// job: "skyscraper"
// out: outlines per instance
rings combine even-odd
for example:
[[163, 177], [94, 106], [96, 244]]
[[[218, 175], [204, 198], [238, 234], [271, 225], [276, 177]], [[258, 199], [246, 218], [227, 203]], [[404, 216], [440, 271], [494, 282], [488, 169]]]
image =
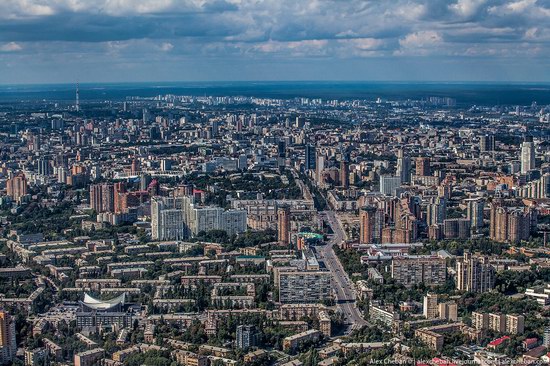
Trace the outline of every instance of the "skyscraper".
[[278, 208], [277, 212], [278, 220], [278, 239], [279, 243], [288, 245], [290, 242], [290, 206], [283, 206]]
[[521, 174], [525, 174], [531, 170], [535, 169], [535, 149], [534, 144], [532, 138], [528, 138], [521, 144], [521, 158], [520, 156], [521, 164]]
[[409, 183], [410, 181], [411, 162], [409, 157], [404, 155], [404, 153], [402, 149], [400, 149], [398, 153], [397, 168], [397, 176], [401, 177], [401, 182], [404, 183]]
[[317, 159], [316, 154], [316, 150], [315, 146], [308, 144], [305, 148], [305, 169], [308, 170], [315, 170], [316, 168], [316, 161]]

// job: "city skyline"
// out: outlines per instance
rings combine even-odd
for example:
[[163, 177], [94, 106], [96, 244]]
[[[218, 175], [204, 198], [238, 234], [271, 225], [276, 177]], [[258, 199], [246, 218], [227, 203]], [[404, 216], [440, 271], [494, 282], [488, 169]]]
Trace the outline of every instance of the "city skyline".
[[274, 80], [459, 81], [517, 81], [533, 82], [550, 81], [549, 52], [550, 4], [546, 0], [490, 1], [459, 0], [455, 1], [338, 2], [334, 1], [317, 2], [179, 1], [108, 1], [31, 0], [3, 2], [0, 6], [0, 66], [9, 72], [0, 72], [0, 84], [39, 83], [152, 81]]

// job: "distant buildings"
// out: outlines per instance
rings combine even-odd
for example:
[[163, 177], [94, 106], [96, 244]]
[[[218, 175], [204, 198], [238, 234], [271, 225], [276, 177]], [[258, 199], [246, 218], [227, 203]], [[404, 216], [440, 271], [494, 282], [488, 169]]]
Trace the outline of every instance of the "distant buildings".
[[473, 255], [465, 251], [463, 258], [458, 260], [456, 266], [457, 277], [456, 280], [456, 286], [458, 290], [474, 292], [480, 293], [492, 290], [494, 286], [495, 276], [495, 270], [489, 262], [488, 257]]

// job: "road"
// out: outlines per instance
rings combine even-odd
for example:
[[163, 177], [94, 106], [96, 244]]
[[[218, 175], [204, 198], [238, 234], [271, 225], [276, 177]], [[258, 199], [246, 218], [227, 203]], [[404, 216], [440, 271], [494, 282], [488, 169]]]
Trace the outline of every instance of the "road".
[[337, 300], [337, 305], [342, 312], [346, 320], [348, 326], [346, 332], [349, 333], [353, 329], [368, 324], [363, 318], [360, 311], [356, 306], [356, 295], [352, 283], [340, 262], [333, 249], [333, 244], [339, 244], [344, 240], [345, 236], [344, 232], [333, 211], [325, 211], [320, 214], [326, 217], [327, 222], [332, 228], [334, 235], [326, 245], [321, 247], [317, 247], [317, 252], [320, 258], [325, 264], [326, 268], [333, 274], [333, 287], [335, 291]]

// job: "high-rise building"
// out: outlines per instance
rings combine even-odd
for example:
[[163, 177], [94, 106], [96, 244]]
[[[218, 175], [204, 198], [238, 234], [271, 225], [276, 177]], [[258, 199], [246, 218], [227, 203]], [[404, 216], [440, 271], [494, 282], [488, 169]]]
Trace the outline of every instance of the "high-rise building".
[[101, 183], [103, 184], [94, 184], [90, 185], [90, 208], [94, 210], [98, 213], [109, 212], [115, 212], [115, 189], [113, 184]]
[[458, 312], [457, 303], [453, 301], [448, 301], [450, 302], [440, 303], [439, 306], [439, 317], [448, 321], [457, 321], [458, 319]]
[[7, 195], [11, 197], [15, 202], [20, 203], [22, 198], [27, 195], [28, 186], [27, 181], [25, 176], [22, 172], [17, 174], [13, 177], [7, 180], [6, 183]]
[[499, 242], [510, 242], [515, 243], [520, 241], [529, 239], [530, 231], [534, 217], [532, 212], [528, 209], [517, 207], [505, 207], [501, 206], [497, 203], [493, 203], [491, 207], [490, 226], [490, 239]]
[[246, 349], [257, 346], [258, 340], [258, 334], [255, 325], [238, 325], [236, 329], [236, 347], [239, 349]]
[[548, 350], [550, 347], [550, 326], [546, 326], [544, 329], [543, 338], [543, 346], [545, 346]]
[[279, 298], [279, 302], [284, 303], [319, 303], [331, 298], [331, 273], [326, 271], [297, 271], [293, 272], [280, 272], [278, 278]]
[[404, 154], [403, 150], [399, 150], [398, 154], [397, 165], [397, 171], [396, 175], [400, 177], [401, 179], [401, 183], [408, 183], [410, 182], [411, 174], [411, 162], [410, 157], [409, 157], [405, 155]]
[[426, 319], [435, 319], [439, 316], [438, 301], [438, 295], [436, 294], [432, 294], [428, 293], [423, 299], [423, 314]]
[[15, 357], [17, 350], [16, 338], [15, 321], [11, 315], [4, 311], [0, 311], [0, 364], [7, 364], [11, 362]]
[[370, 206], [361, 208], [359, 213], [360, 227], [360, 244], [369, 244], [374, 243], [375, 231], [375, 223], [377, 208]]
[[278, 230], [278, 239], [279, 243], [287, 245], [290, 243], [290, 206], [283, 206], [278, 208], [277, 212], [278, 224], [277, 226]]
[[440, 258], [436, 256], [419, 256], [410, 255], [406, 256], [401, 256], [392, 258], [391, 271], [391, 276], [398, 283], [402, 284], [407, 287], [422, 283], [428, 286], [435, 285], [442, 285], [446, 280], [446, 262], [444, 258]]
[[470, 221], [470, 225], [472, 233], [476, 234], [482, 229], [483, 225], [483, 215], [485, 204], [483, 198], [475, 198], [466, 200], [467, 206], [467, 217]]
[[443, 225], [443, 234], [445, 238], [466, 239], [470, 237], [470, 220], [466, 218], [455, 218], [449, 219], [444, 220]]
[[325, 170], [325, 156], [321, 155], [320, 154], [317, 158], [316, 171], [316, 180], [318, 183], [319, 185], [321, 182], [322, 175], [324, 168]]
[[456, 267], [457, 277], [456, 286], [458, 290], [480, 293], [486, 292], [494, 289], [495, 271], [493, 267], [489, 262], [489, 257], [473, 255], [469, 252], [465, 252], [463, 258], [457, 261]]
[[340, 172], [339, 170], [340, 176], [340, 185], [345, 189], [349, 188], [349, 177], [350, 173], [349, 168], [349, 161], [345, 157], [341, 160], [340, 165]]
[[521, 163], [521, 174], [525, 174], [531, 170], [535, 169], [536, 164], [535, 157], [535, 149], [534, 144], [531, 137], [530, 141], [524, 141], [521, 146], [521, 155], [520, 159]]
[[50, 161], [47, 159], [41, 158], [37, 160], [37, 171], [39, 175], [49, 176], [52, 173]]
[[399, 176], [381, 175], [380, 178], [380, 192], [385, 195], [395, 195], [396, 189], [400, 187], [401, 185], [401, 179]]
[[186, 196], [179, 196], [175, 197], [153, 197], [151, 201], [151, 232], [153, 240], [182, 240], [196, 235], [200, 232], [205, 232], [213, 230], [224, 230], [230, 235], [246, 231], [246, 225], [247, 215], [245, 210], [225, 210], [219, 207], [202, 207], [194, 205], [194, 197]]
[[446, 218], [446, 200], [443, 198], [436, 198], [433, 202], [427, 205], [426, 218], [426, 222], [428, 226], [438, 225], [443, 223]]
[[416, 160], [416, 175], [419, 176], [430, 176], [431, 174], [430, 163], [430, 159], [427, 157], [418, 157]]
[[305, 169], [308, 170], [315, 170], [316, 168], [317, 159], [316, 154], [316, 149], [314, 145], [307, 144], [305, 148]]
[[490, 152], [495, 150], [495, 139], [494, 135], [486, 135], [488, 134], [481, 136], [480, 141], [480, 151], [483, 152]]

